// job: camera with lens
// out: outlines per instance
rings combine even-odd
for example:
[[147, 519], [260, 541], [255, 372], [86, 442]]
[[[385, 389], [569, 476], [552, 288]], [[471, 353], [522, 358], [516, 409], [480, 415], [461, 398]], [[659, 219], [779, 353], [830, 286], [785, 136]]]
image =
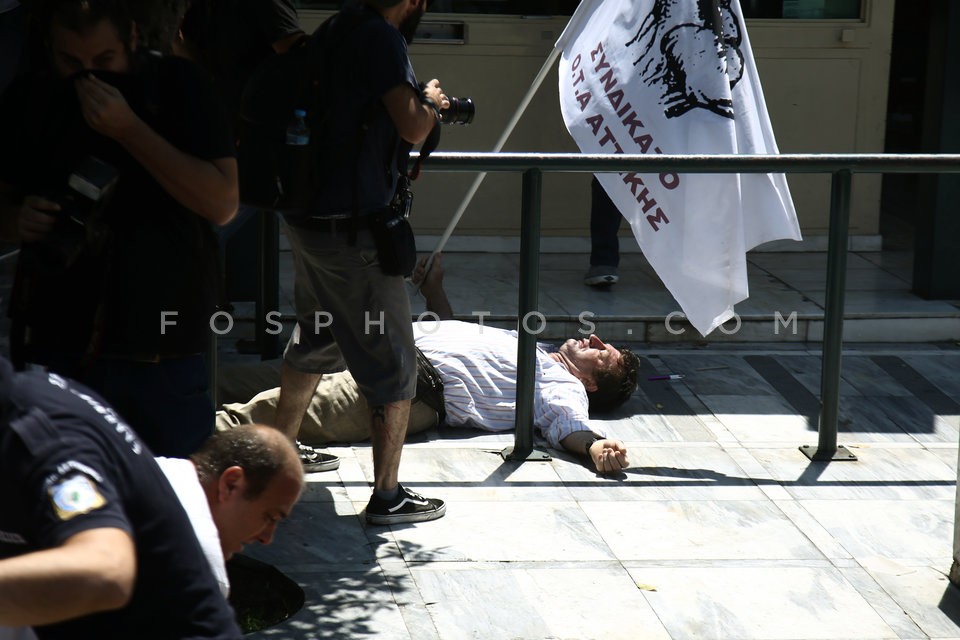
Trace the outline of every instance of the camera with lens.
[[465, 98], [447, 97], [450, 105], [447, 109], [440, 110], [441, 120], [441, 124], [453, 124], [468, 125], [473, 121], [475, 114], [475, 106], [472, 98]]
[[96, 253], [104, 247], [107, 231], [104, 221], [104, 212], [112, 197], [116, 187], [118, 176], [115, 168], [93, 156], [86, 156], [69, 176], [66, 188], [49, 199], [60, 205], [60, 211], [55, 213], [56, 219], [47, 243], [61, 264], [70, 265], [83, 249]]

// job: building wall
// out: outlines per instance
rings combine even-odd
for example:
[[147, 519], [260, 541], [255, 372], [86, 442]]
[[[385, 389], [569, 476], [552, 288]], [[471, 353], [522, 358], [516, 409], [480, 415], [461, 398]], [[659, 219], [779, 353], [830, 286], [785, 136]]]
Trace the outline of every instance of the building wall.
[[[861, 20], [747, 20], [747, 25], [767, 102], [782, 153], [862, 153], [883, 151], [894, 0], [864, 0]], [[448, 95], [474, 98], [477, 109], [476, 121], [467, 127], [445, 126], [440, 149], [455, 151], [491, 151], [550, 52], [568, 19], [429, 13], [424, 25], [430, 37], [411, 46], [412, 60], [420, 81], [438, 77]], [[584, 249], [589, 235], [589, 174], [545, 174], [542, 228], [545, 248]], [[486, 179], [457, 227], [455, 238], [470, 243], [465, 236], [514, 237], [519, 235], [521, 175], [491, 172]], [[538, 152], [577, 152], [560, 116], [555, 68], [547, 77], [503, 150]], [[457, 209], [476, 174], [428, 172], [417, 182], [414, 225], [421, 236], [440, 235]], [[828, 224], [830, 176], [793, 174], [789, 180], [808, 248], [824, 248]], [[854, 181], [851, 231], [859, 248], [879, 247], [880, 176], [858, 175]], [[304, 11], [301, 16], [306, 29], [313, 30], [328, 13]]]

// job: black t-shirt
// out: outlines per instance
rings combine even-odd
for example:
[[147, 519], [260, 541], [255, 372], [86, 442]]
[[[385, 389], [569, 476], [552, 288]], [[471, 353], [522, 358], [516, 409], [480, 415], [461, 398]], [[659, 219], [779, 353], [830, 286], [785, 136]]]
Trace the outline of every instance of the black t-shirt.
[[[334, 54], [333, 62], [328, 68], [332, 77], [324, 82], [332, 90], [330, 112], [325, 116], [327, 124], [321, 133], [325, 148], [334, 150], [336, 161], [331, 163], [317, 195], [318, 208], [312, 213], [319, 215], [345, 213], [352, 211], [355, 176], [359, 165], [359, 208], [362, 213], [385, 207], [394, 195], [398, 176], [397, 161], [407, 155], [412, 145], [402, 140], [382, 101], [383, 96], [398, 85], [406, 84], [419, 94], [416, 77], [408, 57], [407, 45], [399, 31], [367, 6], [349, 5], [334, 20], [344, 19], [345, 26], [334, 23], [333, 29], [343, 29], [344, 44]], [[363, 138], [363, 148], [357, 165], [357, 143], [361, 125], [366, 120], [370, 124]], [[358, 12], [368, 12], [363, 18], [358, 17]], [[296, 224], [296, 218], [290, 217], [287, 221]]]
[[[83, 251], [70, 267], [38, 267], [40, 251], [50, 248], [24, 246], [10, 315], [25, 326], [24, 333], [33, 350], [77, 354], [89, 349], [93, 328], [102, 329], [96, 348], [106, 355], [179, 355], [204, 351], [207, 345], [208, 323], [218, 297], [217, 247], [211, 224], [173, 199], [159, 183], [116, 142], [91, 130], [83, 120], [72, 82], [36, 76], [12, 84], [0, 103], [0, 182], [15, 186], [22, 195], [58, 196], [67, 190], [68, 176], [90, 155], [113, 166], [118, 176], [115, 192], [103, 216], [112, 237], [103, 251]], [[122, 91], [131, 107], [155, 132], [186, 154], [205, 160], [233, 157], [235, 148], [223, 111], [208, 81], [194, 64], [179, 58], [146, 55], [131, 73], [105, 79]], [[177, 323], [161, 327], [162, 312], [177, 313], [164, 317]]]
[[9, 362], [0, 359], [0, 485], [7, 489], [0, 493], [0, 559], [58, 546], [75, 534], [97, 528], [118, 528], [130, 533], [136, 544], [136, 581], [131, 601], [121, 610], [104, 612], [36, 629], [39, 639], [116, 638], [120, 639], [241, 638], [232, 610], [221, 595], [183, 508], [150, 453], [129, 427], [93, 392], [53, 374], [13, 374]]
[[257, 65], [274, 52], [272, 45], [301, 30], [295, 8], [290, 0], [194, 0], [184, 18], [181, 30], [186, 41], [194, 47], [199, 57], [198, 61], [211, 73], [229, 114], [231, 122], [235, 121], [244, 85]]

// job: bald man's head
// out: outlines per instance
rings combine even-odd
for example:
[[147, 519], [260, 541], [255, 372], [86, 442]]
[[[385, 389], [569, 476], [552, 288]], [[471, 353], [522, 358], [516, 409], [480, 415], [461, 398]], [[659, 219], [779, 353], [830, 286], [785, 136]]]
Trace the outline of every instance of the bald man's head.
[[206, 488], [217, 481], [229, 467], [239, 467], [243, 469], [246, 480], [245, 498], [249, 500], [257, 498], [274, 478], [281, 475], [299, 479], [302, 486], [303, 470], [297, 453], [291, 442], [279, 430], [263, 425], [247, 425], [216, 433], [191, 457], [196, 466], [199, 479]]

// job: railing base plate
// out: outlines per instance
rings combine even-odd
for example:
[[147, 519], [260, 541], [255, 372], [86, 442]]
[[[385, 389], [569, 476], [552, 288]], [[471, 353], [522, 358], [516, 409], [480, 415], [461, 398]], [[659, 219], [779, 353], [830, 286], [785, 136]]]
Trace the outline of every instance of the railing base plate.
[[550, 461], [551, 459], [550, 455], [543, 451], [533, 450], [525, 457], [520, 457], [514, 456], [514, 447], [511, 446], [506, 448], [501, 451], [501, 455], [504, 460], [513, 461], [539, 461], [543, 462]]
[[804, 453], [811, 461], [857, 461], [857, 457], [842, 445], [837, 447], [836, 451], [832, 452], [826, 452], [820, 453], [817, 447], [812, 445], [799, 446], [800, 451]]

